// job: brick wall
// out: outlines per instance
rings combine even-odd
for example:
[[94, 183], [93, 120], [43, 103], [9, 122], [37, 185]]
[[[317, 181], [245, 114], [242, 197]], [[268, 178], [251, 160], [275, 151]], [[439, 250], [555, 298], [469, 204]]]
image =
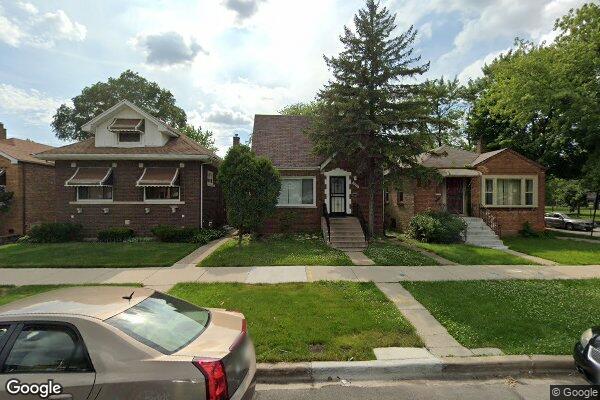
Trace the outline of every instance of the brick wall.
[[[476, 169], [484, 174], [501, 175], [537, 175], [538, 179], [538, 207], [532, 208], [489, 208], [500, 224], [502, 236], [516, 235], [523, 227], [523, 223], [528, 222], [536, 231], [543, 231], [545, 228], [544, 216], [545, 210], [545, 170], [539, 166], [531, 162], [517, 153], [510, 151], [506, 151], [489, 159], [478, 165]], [[474, 212], [481, 202], [481, 178], [474, 178], [472, 186], [472, 203], [474, 206]]]
[[23, 234], [24, 222], [23, 215], [24, 211], [23, 204], [23, 178], [22, 164], [13, 164], [6, 158], [0, 157], [0, 168], [5, 169], [6, 171], [6, 190], [13, 193], [11, 205], [8, 212], [4, 213], [0, 213], [0, 236], [19, 234], [17, 235]]
[[321, 230], [321, 209], [322, 205], [325, 200], [324, 193], [324, 176], [317, 171], [283, 171], [279, 171], [281, 176], [312, 176], [316, 177], [316, 206], [304, 208], [278, 207], [274, 215], [266, 220], [260, 232], [264, 234], [284, 233], [317, 232]]
[[25, 180], [24, 189], [25, 229], [27, 232], [33, 225], [46, 222], [54, 222], [56, 217], [55, 212], [55, 207], [56, 203], [55, 198], [55, 167], [30, 163], [26, 163], [22, 165]]
[[[544, 215], [545, 199], [545, 172], [543, 168], [512, 151], [506, 151], [493, 157], [478, 165], [476, 169], [483, 174], [496, 175], [513, 175], [517, 176], [538, 175], [538, 207], [532, 208], [489, 208], [500, 224], [502, 236], [516, 235], [526, 221], [535, 229], [541, 231], [545, 229]], [[396, 203], [396, 191], [392, 188], [390, 192], [390, 201], [386, 206], [387, 222], [395, 217], [400, 230], [406, 229], [414, 214], [429, 210], [439, 210], [443, 208], [443, 186], [445, 181], [437, 182], [426, 182], [419, 184], [413, 180], [404, 184], [404, 205], [399, 207]], [[481, 198], [481, 177], [463, 178], [471, 183], [471, 215], [480, 216]]]
[[[56, 210], [57, 220], [78, 223], [84, 225], [84, 234], [89, 237], [95, 236], [98, 230], [106, 229], [112, 227], [130, 227], [139, 235], [147, 236], [151, 234], [152, 227], [163, 224], [184, 227], [200, 227], [200, 163], [186, 161], [184, 167], [180, 169], [181, 193], [181, 201], [186, 204], [173, 205], [174, 209], [168, 204], [151, 204], [143, 203], [143, 189], [135, 186], [145, 167], [179, 167], [180, 162], [162, 161], [145, 161], [142, 168], [139, 161], [117, 161], [113, 173], [113, 204], [72, 204], [76, 199], [75, 188], [63, 186], [65, 182], [73, 175], [77, 167], [110, 167], [114, 163], [110, 161], [77, 161], [74, 168], [69, 161], [56, 161]], [[108, 209], [108, 213], [104, 213], [103, 209]], [[205, 213], [210, 212], [205, 206]], [[130, 225], [125, 225], [128, 220]]]
[[[287, 232], [295, 233], [300, 232], [318, 232], [321, 228], [321, 224], [322, 206], [326, 199], [325, 192], [325, 175], [318, 171], [296, 171], [284, 170], [280, 172], [281, 176], [316, 176], [316, 207], [301, 208], [285, 207], [278, 207], [274, 215], [266, 220], [264, 225], [260, 231], [265, 234], [269, 234]], [[359, 204], [365, 221], [368, 222], [369, 204], [369, 191], [367, 187], [365, 178], [359, 178], [357, 183], [358, 187], [352, 184], [350, 185], [351, 195], [351, 204]], [[375, 230], [377, 235], [382, 235], [384, 232], [384, 220], [383, 197], [381, 179], [377, 184], [375, 200]], [[346, 165], [332, 164], [327, 167], [327, 171], [334, 169], [338, 166], [344, 170], [348, 170]]]
[[[223, 195], [218, 183], [217, 178], [218, 169], [212, 165], [204, 164], [203, 169], [204, 174], [202, 194], [204, 199], [202, 208], [203, 212], [203, 221], [204, 227], [217, 227], [222, 226], [225, 222], [225, 209]], [[209, 171], [213, 173], [213, 186], [208, 186], [206, 177]]]

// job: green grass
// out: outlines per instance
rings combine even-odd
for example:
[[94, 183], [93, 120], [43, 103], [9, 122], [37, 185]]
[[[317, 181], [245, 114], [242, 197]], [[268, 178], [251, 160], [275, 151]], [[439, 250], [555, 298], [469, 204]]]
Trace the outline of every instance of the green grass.
[[557, 239], [550, 236], [543, 236], [535, 238], [528, 238], [515, 236], [504, 239], [505, 244], [514, 250], [535, 256], [554, 261], [561, 264], [572, 265], [583, 265], [600, 264], [600, 246], [590, 243], [578, 241]]
[[541, 281], [512, 280], [508, 281], [408, 282], [402, 283], [419, 302], [425, 306], [440, 323], [463, 345], [469, 348], [488, 347], [497, 347], [507, 354], [571, 354], [573, 346], [583, 331], [597, 324], [597, 308], [600, 301], [600, 280], [579, 280]]
[[546, 230], [545, 236], [546, 235], [549, 237], [565, 237], [572, 238], [589, 239], [600, 242], [600, 235], [596, 232], [595, 231], [593, 236], [590, 236], [588, 231], [585, 235], [570, 232], [566, 232], [560, 231], [561, 232]]
[[416, 251], [407, 248], [401, 245], [394, 239], [389, 239], [385, 240], [377, 240], [370, 243], [365, 253], [365, 255], [374, 261], [378, 265], [408, 266], [431, 265], [438, 265], [438, 263], [432, 259]]
[[66, 268], [75, 267], [165, 267], [173, 264], [197, 248], [196, 244], [182, 243], [162, 243], [158, 242], [138, 243], [93, 243], [74, 242], [70, 243], [48, 244], [12, 244], [0, 246], [0, 268], [46, 267], [55, 268], [62, 267]]
[[343, 252], [331, 248], [317, 235], [295, 235], [293, 236], [274, 236], [260, 239], [252, 238], [248, 236], [244, 237], [241, 249], [237, 247], [237, 240], [231, 240], [225, 243], [209, 256], [202, 261], [198, 266], [207, 267], [214, 267], [271, 266], [304, 265], [352, 265], [351, 261]]
[[533, 262], [517, 256], [495, 249], [478, 247], [465, 244], [449, 244], [425, 243], [403, 237], [403, 240], [437, 254], [446, 259], [464, 265], [527, 265], [534, 264]]
[[372, 348], [394, 346], [423, 346], [411, 325], [405, 320], [397, 309], [373, 283], [341, 282], [316, 282], [304, 284], [253, 285], [233, 283], [212, 283], [208, 284], [180, 283], [171, 290], [171, 294], [202, 306], [238, 310], [246, 315], [250, 334], [255, 344], [258, 362], [289, 362], [319, 360], [365, 360], [374, 359]]

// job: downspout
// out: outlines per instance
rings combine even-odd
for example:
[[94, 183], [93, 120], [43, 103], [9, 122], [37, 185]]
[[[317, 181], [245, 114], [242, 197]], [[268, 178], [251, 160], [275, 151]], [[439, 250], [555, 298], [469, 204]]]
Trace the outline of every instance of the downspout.
[[26, 164], [24, 163], [20, 163], [21, 167], [21, 172], [22, 178], [21, 176], [22, 194], [23, 194], [22, 199], [22, 235], [26, 235], [26, 203], [26, 192], [25, 175], [26, 177], [25, 168]]
[[203, 167], [204, 163], [201, 163], [201, 169], [200, 190], [200, 228], [203, 229], [203, 196], [204, 176], [204, 169]]

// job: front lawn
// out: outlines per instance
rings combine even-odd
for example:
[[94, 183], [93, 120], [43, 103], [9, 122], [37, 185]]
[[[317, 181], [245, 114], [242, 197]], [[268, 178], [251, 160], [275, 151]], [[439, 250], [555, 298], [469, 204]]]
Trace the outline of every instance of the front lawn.
[[96, 243], [72, 242], [70, 243], [46, 244], [12, 244], [0, 246], [0, 268], [48, 267], [52, 268], [65, 267], [63, 268], [80, 267], [84, 268], [101, 267], [165, 267], [171, 265], [196, 249], [198, 245], [187, 243], [167, 243], [155, 242], [133, 243]]
[[462, 265], [525, 265], [534, 264], [533, 262], [496, 249], [479, 247], [461, 243], [455, 244], [424, 243], [416, 241], [409, 242], [422, 248], [435, 253], [448, 260], [453, 261]]
[[600, 264], [600, 246], [595, 244], [572, 240], [563, 240], [545, 236], [529, 238], [515, 236], [504, 239], [505, 244], [514, 250], [531, 255], [554, 261], [561, 264], [572, 265], [583, 265]]
[[217, 267], [266, 266], [311, 265], [352, 265], [351, 261], [343, 252], [333, 249], [326, 245], [322, 238], [317, 235], [304, 235], [282, 236], [277, 235], [272, 237], [262, 238], [255, 238], [245, 235], [241, 249], [237, 245], [237, 240], [233, 239], [225, 243], [209, 256], [202, 261], [198, 266], [207, 267]]
[[509, 280], [505, 281], [407, 282], [402, 283], [420, 303], [424, 305], [441, 324], [463, 345], [469, 348], [492, 347], [500, 348], [505, 354], [571, 354], [574, 344], [579, 338], [582, 332], [592, 326], [598, 325], [597, 306], [600, 301], [600, 280], [566, 280], [548, 281]]
[[246, 315], [250, 334], [255, 342], [258, 362], [288, 362], [318, 360], [369, 360], [375, 358], [372, 349], [376, 347], [406, 346], [411, 347], [423, 345], [412, 326], [405, 320], [397, 309], [373, 283], [341, 282], [317, 282], [302, 284], [253, 285], [233, 283], [180, 283], [171, 290], [171, 294], [201, 306], [238, 310]]
[[439, 265], [438, 263], [432, 259], [416, 251], [410, 249], [399, 244], [397, 240], [393, 239], [389, 239], [387, 240], [377, 240], [370, 243], [367, 249], [364, 253], [368, 257], [374, 261], [376, 265], [399, 266]]

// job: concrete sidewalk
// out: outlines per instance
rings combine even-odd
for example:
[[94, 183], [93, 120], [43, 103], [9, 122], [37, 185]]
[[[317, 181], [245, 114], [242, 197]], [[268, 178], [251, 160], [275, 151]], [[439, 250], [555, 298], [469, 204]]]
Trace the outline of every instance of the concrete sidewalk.
[[545, 279], [577, 279], [600, 278], [600, 265], [586, 266], [537, 266], [491, 265], [475, 266], [447, 265], [441, 266], [319, 266], [231, 267], [204, 268], [187, 266], [176, 268], [78, 268], [60, 269], [38, 268], [14, 268], [0, 269], [0, 284], [5, 285], [106, 283], [139, 283], [165, 290], [180, 282], [226, 282], [259, 283], [307, 282], [323, 280], [338, 281], [370, 281], [377, 282], [469, 280]]

